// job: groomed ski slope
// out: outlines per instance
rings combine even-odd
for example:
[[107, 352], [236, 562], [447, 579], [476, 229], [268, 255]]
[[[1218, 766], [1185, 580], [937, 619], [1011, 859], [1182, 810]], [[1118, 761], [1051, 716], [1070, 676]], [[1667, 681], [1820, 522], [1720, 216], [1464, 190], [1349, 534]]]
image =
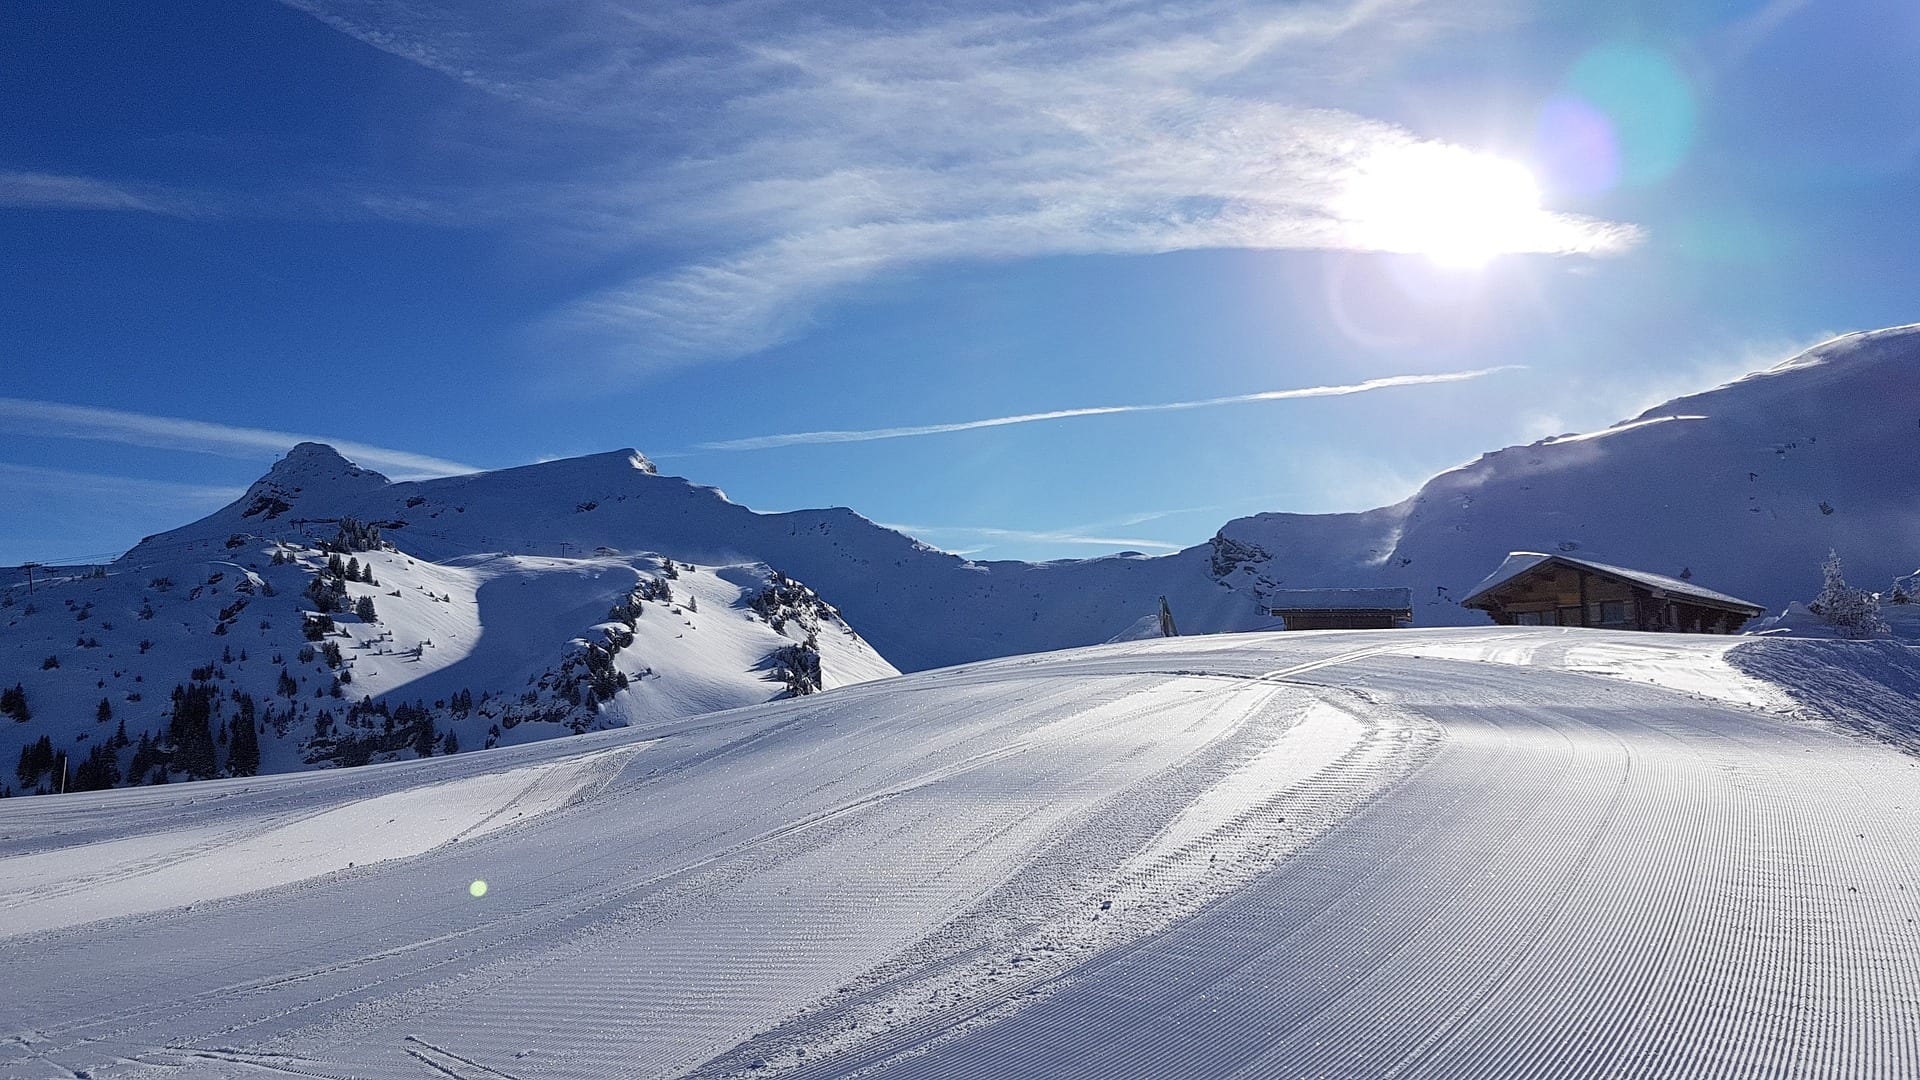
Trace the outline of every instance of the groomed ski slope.
[[1915, 1076], [1920, 1056], [1920, 759], [1773, 711], [1773, 691], [1721, 661], [1732, 640], [1495, 629], [1202, 637], [1115, 645], [946, 669], [688, 721], [383, 767], [0, 802], [0, 1075], [29, 1077], [827, 1077]]

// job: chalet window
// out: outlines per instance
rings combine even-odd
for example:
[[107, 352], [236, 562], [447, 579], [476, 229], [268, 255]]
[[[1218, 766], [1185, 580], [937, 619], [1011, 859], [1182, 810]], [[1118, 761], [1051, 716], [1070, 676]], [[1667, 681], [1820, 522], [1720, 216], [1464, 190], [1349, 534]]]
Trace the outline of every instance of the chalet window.
[[1602, 625], [1623, 625], [1627, 622], [1626, 605], [1625, 601], [1603, 601], [1596, 605], [1598, 612], [1597, 622]]
[[1513, 620], [1515, 625], [1534, 626], [1541, 625], [1541, 613], [1532, 611], [1514, 613]]

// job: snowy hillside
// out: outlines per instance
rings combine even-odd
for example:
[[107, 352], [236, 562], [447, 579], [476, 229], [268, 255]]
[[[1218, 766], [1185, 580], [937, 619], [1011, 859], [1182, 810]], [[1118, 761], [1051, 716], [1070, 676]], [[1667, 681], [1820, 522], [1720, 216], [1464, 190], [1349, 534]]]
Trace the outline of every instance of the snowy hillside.
[[[700, 566], [643, 553], [587, 552], [558, 557], [477, 552], [432, 562], [383, 540], [374, 526], [278, 518], [216, 545], [149, 549], [139, 563], [43, 579], [0, 600], [0, 665], [10, 718], [0, 718], [0, 756], [15, 769], [0, 785], [21, 792], [59, 788], [63, 756], [70, 790], [222, 774], [247, 775], [447, 753], [637, 723], [653, 723], [896, 674], [824, 601], [800, 584], [754, 563]], [[284, 485], [307, 459], [298, 452], [250, 493]]]
[[1226, 1077], [1908, 1077], [1920, 1056], [1920, 827], [1911, 754], [1776, 710], [1778, 689], [1729, 668], [1724, 654], [1766, 647], [1771, 672], [1820, 673], [1841, 643], [1491, 627], [1184, 637], [981, 663], [672, 723], [356, 770], [0, 801], [0, 944], [11, 964], [0, 1008], [0, 1074], [23, 1077], [587, 1080], [591, 1078]]
[[306, 444], [245, 499], [190, 527], [150, 539], [122, 561], [131, 565], [184, 552], [216, 552], [230, 535], [254, 536], [288, 520], [350, 516], [379, 523], [410, 553], [441, 559], [492, 551], [561, 557], [600, 547], [667, 552], [698, 562], [758, 561], [780, 568], [828, 595], [887, 659], [905, 671], [1105, 641], [1124, 634], [1168, 597], [1183, 632], [1272, 627], [1261, 600], [1276, 588], [1406, 586], [1414, 591], [1416, 624], [1480, 624], [1486, 617], [1454, 603], [1513, 550], [1564, 551], [1605, 562], [1684, 577], [1777, 610], [1819, 588], [1821, 557], [1837, 548], [1853, 582], [1882, 590], [1920, 560], [1920, 326], [1845, 336], [1727, 386], [1667, 403], [1604, 431], [1500, 450], [1436, 477], [1403, 504], [1351, 515], [1262, 514], [1229, 522], [1210, 543], [1164, 557], [1123, 556], [1049, 563], [973, 562], [927, 547], [841, 508], [760, 515], [686, 479], [660, 476], [631, 450], [450, 479], [394, 484], [353, 467], [325, 448]]

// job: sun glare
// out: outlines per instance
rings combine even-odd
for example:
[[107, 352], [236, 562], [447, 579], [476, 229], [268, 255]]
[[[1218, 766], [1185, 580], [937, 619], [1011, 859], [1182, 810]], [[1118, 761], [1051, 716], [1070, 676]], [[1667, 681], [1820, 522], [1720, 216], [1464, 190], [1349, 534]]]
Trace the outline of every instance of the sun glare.
[[1527, 168], [1507, 160], [1441, 144], [1419, 144], [1374, 154], [1350, 178], [1335, 208], [1362, 244], [1382, 250], [1420, 254], [1443, 266], [1476, 268], [1501, 253], [1542, 250], [1542, 242], [1552, 228], [1552, 216], [1540, 208], [1540, 188]]

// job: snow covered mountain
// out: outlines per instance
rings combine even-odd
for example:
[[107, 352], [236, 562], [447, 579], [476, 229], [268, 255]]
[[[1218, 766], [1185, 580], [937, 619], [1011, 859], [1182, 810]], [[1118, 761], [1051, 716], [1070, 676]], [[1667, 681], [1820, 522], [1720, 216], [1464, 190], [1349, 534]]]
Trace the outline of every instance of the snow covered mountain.
[[[67, 582], [34, 597], [35, 619], [17, 577], [1, 587], [0, 686], [21, 683], [28, 708], [50, 701], [71, 718], [105, 698], [117, 718], [128, 692], [159, 700], [190, 672], [215, 662], [258, 703], [283, 699], [313, 742], [314, 692], [331, 695], [332, 666], [301, 660], [300, 590], [320, 574], [345, 519], [379, 530], [382, 545], [357, 557], [381, 584], [344, 587], [353, 601], [372, 595], [380, 623], [335, 620], [354, 652], [352, 688], [338, 700], [449, 701], [462, 689], [491, 695], [487, 721], [442, 717], [463, 745], [511, 736], [498, 696], [533, 694], [524, 711], [570, 712], [547, 732], [596, 723], [567, 693], [585, 677], [584, 643], [608, 640], [610, 611], [677, 561], [702, 566], [671, 585], [700, 609], [638, 599], [667, 618], [633, 620], [639, 643], [597, 668], [627, 675], [630, 686], [599, 711], [632, 716], [683, 715], [764, 698], [766, 657], [803, 629], [752, 610], [779, 571], [820, 590], [847, 618], [819, 604], [821, 685], [1122, 638], [1167, 597], [1184, 633], [1272, 628], [1264, 598], [1279, 588], [1401, 586], [1412, 589], [1419, 625], [1477, 624], [1485, 617], [1454, 602], [1513, 550], [1556, 551], [1682, 577], [1778, 609], [1815, 591], [1822, 556], [1838, 549], [1854, 582], [1879, 588], [1920, 561], [1920, 325], [1842, 337], [1726, 386], [1669, 402], [1609, 429], [1498, 450], [1436, 477], [1399, 505], [1348, 515], [1261, 514], [1228, 522], [1210, 542], [1173, 554], [1040, 563], [976, 562], [932, 548], [841, 508], [760, 514], [686, 479], [664, 476], [632, 449], [446, 479], [394, 483], [318, 444], [302, 443], [236, 502], [193, 524], [146, 539], [99, 578]], [[264, 758], [293, 765], [313, 752], [292, 735]], [[293, 698], [273, 699], [283, 665], [297, 683]], [[0, 752], [14, 753], [25, 726], [8, 725]], [[159, 632], [160, 611], [181, 628], [181, 645]], [[158, 684], [126, 689], [114, 684], [144, 674]], [[151, 637], [158, 661], [134, 648]]]
[[1229, 523], [1213, 543], [1233, 565], [1224, 582], [1254, 594], [1274, 586], [1325, 582], [1413, 586], [1418, 623], [1474, 624], [1483, 618], [1454, 604], [1510, 550], [1556, 551], [1681, 577], [1778, 609], [1819, 589], [1821, 561], [1830, 549], [1841, 553], [1853, 583], [1884, 591], [1920, 557], [1920, 325], [1838, 337], [1776, 366], [1712, 390], [1667, 402], [1606, 430], [1503, 449], [1436, 477], [1402, 504], [1361, 514], [1325, 516], [1264, 514]]
[[563, 557], [596, 549], [651, 550], [702, 563], [763, 562], [797, 576], [828, 595], [887, 659], [905, 671], [1101, 642], [1124, 634], [1167, 595], [1183, 632], [1273, 627], [1262, 601], [1275, 588], [1403, 586], [1412, 588], [1419, 625], [1480, 624], [1485, 616], [1454, 603], [1513, 550], [1555, 551], [1677, 576], [1778, 609], [1815, 591], [1824, 554], [1838, 549], [1854, 583], [1881, 589], [1920, 562], [1920, 325], [1840, 337], [1735, 383], [1667, 403], [1605, 430], [1502, 449], [1436, 477], [1402, 504], [1360, 513], [1320, 515], [1269, 513], [1230, 521], [1210, 542], [1164, 557], [1128, 555], [1051, 563], [974, 562], [930, 548], [841, 508], [763, 515], [728, 501], [718, 490], [658, 474], [636, 452], [625, 451], [448, 479], [396, 484], [352, 466], [327, 448], [305, 443], [238, 502], [198, 523], [151, 539], [126, 556], [125, 564], [218, 549], [231, 537], [270, 534], [287, 522], [349, 515], [377, 523], [410, 555], [440, 559], [494, 552]]
[[775, 569], [746, 562], [703, 566], [647, 552], [572, 551], [565, 557], [484, 551], [426, 559], [384, 539], [377, 525], [291, 516], [279, 507], [324, 483], [336, 493], [375, 490], [387, 482], [317, 447], [302, 446], [224, 512], [254, 526], [215, 543], [152, 543], [110, 568], [45, 577], [0, 599], [1, 754], [17, 766], [0, 784], [18, 791], [100, 787], [222, 774], [247, 775], [433, 755], [633, 724], [650, 724], [897, 674], [821, 597]]

